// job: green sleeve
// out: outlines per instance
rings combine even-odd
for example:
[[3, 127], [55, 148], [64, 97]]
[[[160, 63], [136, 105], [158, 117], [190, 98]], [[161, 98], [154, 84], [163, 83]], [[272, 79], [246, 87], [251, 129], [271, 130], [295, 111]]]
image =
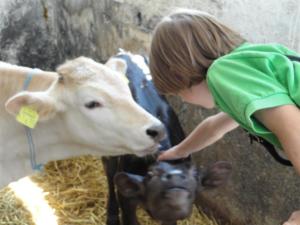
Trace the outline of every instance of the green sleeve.
[[253, 133], [262, 136], [276, 145], [280, 146], [278, 141], [274, 135], [269, 131], [258, 121], [253, 116], [254, 113], [259, 110], [283, 105], [290, 104], [294, 104], [289, 95], [286, 87], [279, 82], [277, 78], [277, 73], [276, 69], [268, 58], [258, 54], [247, 54], [246, 56], [236, 55], [233, 54], [229, 57], [223, 57], [215, 61], [208, 71], [207, 77], [208, 85], [217, 106], [223, 111], [227, 113], [243, 127]]

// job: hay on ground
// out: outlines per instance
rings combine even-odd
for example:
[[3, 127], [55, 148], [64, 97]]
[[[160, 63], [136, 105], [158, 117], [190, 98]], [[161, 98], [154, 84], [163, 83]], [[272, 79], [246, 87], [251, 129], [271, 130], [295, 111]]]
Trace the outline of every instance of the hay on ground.
[[[59, 225], [106, 225], [106, 217], [107, 187], [106, 178], [104, 174], [101, 159], [90, 156], [85, 156], [67, 160], [55, 161], [49, 163], [45, 166], [44, 171], [31, 177], [31, 179], [35, 182], [47, 193], [46, 198], [50, 206], [55, 209], [55, 214], [57, 215]], [[16, 199], [12, 191], [8, 187], [0, 190], [0, 225], [4, 224], [25, 225], [34, 225], [28, 211], [22, 207], [21, 201]], [[192, 216], [188, 219], [178, 222], [178, 225], [218, 225], [215, 221], [210, 220], [207, 216], [200, 212], [194, 207]], [[160, 224], [150, 218], [141, 208], [138, 212], [139, 221], [144, 225], [157, 225]]]

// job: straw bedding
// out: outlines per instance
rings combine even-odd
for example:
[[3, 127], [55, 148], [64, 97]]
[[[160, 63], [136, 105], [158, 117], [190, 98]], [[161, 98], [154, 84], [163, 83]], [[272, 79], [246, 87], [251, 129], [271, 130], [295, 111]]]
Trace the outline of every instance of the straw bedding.
[[[66, 160], [50, 162], [45, 167], [44, 172], [31, 176], [31, 180], [35, 182], [47, 193], [46, 198], [50, 206], [55, 209], [55, 213], [58, 218], [58, 225], [105, 225], [106, 217], [106, 210], [107, 190], [106, 179], [104, 175], [101, 160], [91, 156], [84, 156], [82, 157]], [[36, 225], [32, 220], [30, 212], [22, 206], [22, 201], [16, 198], [13, 191], [8, 186], [0, 191], [0, 224], [15, 225]], [[188, 219], [177, 223], [180, 225], [216, 225], [217, 223], [208, 219], [205, 215], [199, 212], [195, 206], [192, 216]], [[138, 211], [139, 219], [142, 225], [159, 225], [147, 216], [142, 209]]]

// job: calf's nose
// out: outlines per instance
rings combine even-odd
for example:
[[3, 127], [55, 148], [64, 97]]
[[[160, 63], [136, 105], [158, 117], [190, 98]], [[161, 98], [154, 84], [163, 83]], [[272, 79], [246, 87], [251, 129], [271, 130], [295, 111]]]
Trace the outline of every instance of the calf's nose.
[[166, 180], [164, 181], [177, 179], [181, 180], [186, 179], [186, 175], [180, 170], [175, 169], [175, 170], [168, 171], [166, 174], [165, 173], [163, 177], [162, 175], [162, 180]]
[[152, 126], [146, 130], [146, 134], [156, 141], [158, 142], [159, 141], [163, 140], [166, 136], [166, 132], [165, 128], [163, 124], [159, 124], [161, 125], [156, 125]]

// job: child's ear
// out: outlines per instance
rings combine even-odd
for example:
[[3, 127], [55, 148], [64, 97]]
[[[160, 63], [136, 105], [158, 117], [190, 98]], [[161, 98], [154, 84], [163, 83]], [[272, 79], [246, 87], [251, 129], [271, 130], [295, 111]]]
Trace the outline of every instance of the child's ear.
[[198, 185], [203, 187], [206, 189], [215, 188], [220, 186], [227, 182], [227, 181], [230, 176], [232, 169], [231, 163], [223, 161], [219, 161], [210, 166], [204, 173], [203, 177], [202, 178], [199, 182], [201, 182], [201, 185]]
[[137, 175], [127, 173], [123, 172], [119, 172], [121, 173], [117, 173], [114, 178], [114, 181], [117, 186], [118, 190], [124, 197], [128, 197], [130, 198], [134, 197], [135, 198], [140, 196], [144, 194], [144, 188], [143, 181], [144, 177]]

